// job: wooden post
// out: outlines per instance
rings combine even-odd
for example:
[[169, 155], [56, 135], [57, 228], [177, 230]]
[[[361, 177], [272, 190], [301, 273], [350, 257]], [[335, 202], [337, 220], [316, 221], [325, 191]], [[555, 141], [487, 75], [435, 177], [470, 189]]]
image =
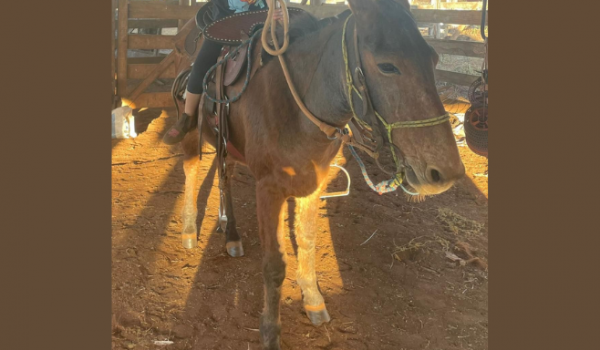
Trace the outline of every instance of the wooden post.
[[115, 17], [117, 5], [117, 0], [112, 0], [111, 3], [112, 7], [111, 12], [111, 78], [112, 86], [111, 84], [112, 95], [111, 106], [113, 105], [116, 94], [117, 96], [116, 87], [116, 68], [115, 45], [115, 36], [116, 30], [115, 21]]
[[182, 27], [178, 34], [173, 37], [172, 41], [174, 46], [174, 50], [157, 65], [154, 69], [132, 92], [128, 97], [131, 100], [135, 101], [143, 92], [150, 85], [173, 63], [177, 61], [182, 52], [184, 52], [183, 43], [188, 33], [196, 26], [194, 17], [192, 18]]
[[128, 97], [133, 101], [139, 97], [145, 89], [153, 83], [159, 76], [159, 75], [167, 69], [169, 65], [173, 63], [178, 55], [178, 54], [174, 49], [168, 56], [164, 58], [146, 78], [136, 87]]
[[117, 92], [120, 97], [126, 97], [127, 79], [127, 61], [128, 39], [128, 0], [118, 0], [118, 36], [117, 59]]
[[[439, 33], [439, 23], [435, 23], [433, 26], [433, 37], [434, 39], [438, 39]], [[439, 1], [437, 0], [431, 0], [431, 4], [435, 9], [439, 9]]]
[[[179, 0], [179, 5], [182, 6], [190, 6], [190, 0]], [[184, 25], [186, 22], [185, 20], [181, 20], [181, 18], [178, 22], [178, 29], [181, 30], [181, 29]]]

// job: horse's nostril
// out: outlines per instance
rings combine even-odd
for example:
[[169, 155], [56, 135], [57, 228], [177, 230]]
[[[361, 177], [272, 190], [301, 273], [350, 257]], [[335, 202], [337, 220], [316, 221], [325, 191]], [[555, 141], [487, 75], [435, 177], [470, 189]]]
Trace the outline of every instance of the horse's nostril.
[[434, 182], [440, 182], [442, 181], [441, 174], [435, 169], [431, 169], [430, 174], [431, 174], [431, 178], [433, 181]]

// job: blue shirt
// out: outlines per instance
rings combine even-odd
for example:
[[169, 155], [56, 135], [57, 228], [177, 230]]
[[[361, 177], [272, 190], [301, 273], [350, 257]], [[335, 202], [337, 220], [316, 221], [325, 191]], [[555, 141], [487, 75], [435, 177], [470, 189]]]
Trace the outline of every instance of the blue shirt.
[[[235, 13], [239, 13], [249, 11], [251, 4], [247, 2], [245, 2], [241, 0], [228, 0], [229, 8], [235, 12]], [[257, 0], [252, 6], [258, 8], [256, 9], [261, 9], [266, 8], [266, 6], [264, 0]]]

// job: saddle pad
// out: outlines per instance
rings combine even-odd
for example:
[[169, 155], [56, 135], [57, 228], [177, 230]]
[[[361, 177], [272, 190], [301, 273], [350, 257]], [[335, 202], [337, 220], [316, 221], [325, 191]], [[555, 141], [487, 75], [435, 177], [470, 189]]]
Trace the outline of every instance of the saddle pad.
[[[240, 35], [241, 31], [249, 35], [250, 35], [257, 25], [262, 25], [266, 21], [268, 10], [261, 10], [257, 11], [251, 11], [230, 15], [207, 25], [203, 31], [205, 38], [225, 45], [236, 46], [241, 44], [243, 40]], [[290, 20], [296, 16], [305, 12], [304, 9], [288, 7], [288, 11], [290, 18]]]

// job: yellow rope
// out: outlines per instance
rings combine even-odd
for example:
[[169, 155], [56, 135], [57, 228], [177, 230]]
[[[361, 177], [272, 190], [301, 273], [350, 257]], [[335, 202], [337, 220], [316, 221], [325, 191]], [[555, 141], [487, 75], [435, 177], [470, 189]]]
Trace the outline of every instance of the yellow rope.
[[350, 106], [355, 120], [360, 123], [364, 127], [370, 129], [370, 126], [365, 122], [359, 118], [358, 118], [354, 109], [353, 96], [353, 90], [362, 100], [362, 97], [357, 89], [354, 85], [351, 71], [349, 65], [348, 52], [345, 39], [346, 35], [346, 31], [349, 20], [352, 15], [350, 15], [346, 20], [343, 27], [342, 40], [343, 60], [344, 58], [346, 77], [348, 89], [348, 93]]

